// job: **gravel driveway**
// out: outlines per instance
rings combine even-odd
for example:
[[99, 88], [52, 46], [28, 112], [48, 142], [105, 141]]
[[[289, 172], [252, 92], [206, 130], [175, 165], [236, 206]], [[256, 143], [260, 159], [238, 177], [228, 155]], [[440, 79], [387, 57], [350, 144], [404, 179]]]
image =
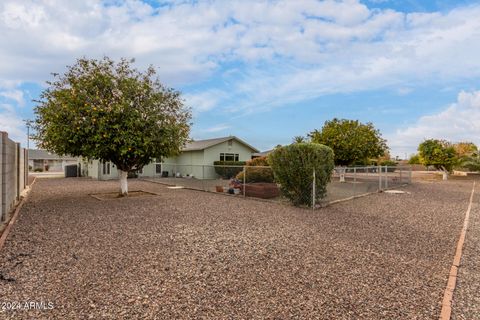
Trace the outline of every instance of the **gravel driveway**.
[[[471, 189], [471, 182], [453, 181], [446, 183], [418, 183], [404, 188], [411, 194], [378, 194], [335, 205], [315, 211], [197, 191], [168, 189], [164, 186], [144, 181], [131, 181], [130, 189], [154, 192], [159, 195], [100, 201], [87, 194], [117, 190], [117, 183], [72, 178], [38, 180], [0, 255], [0, 302], [4, 310], [0, 310], [0, 318], [13, 319], [336, 319], [438, 319], [443, 294]], [[22, 307], [15, 311], [10, 310], [13, 302], [20, 302]], [[34, 303], [26, 308], [24, 302]]]

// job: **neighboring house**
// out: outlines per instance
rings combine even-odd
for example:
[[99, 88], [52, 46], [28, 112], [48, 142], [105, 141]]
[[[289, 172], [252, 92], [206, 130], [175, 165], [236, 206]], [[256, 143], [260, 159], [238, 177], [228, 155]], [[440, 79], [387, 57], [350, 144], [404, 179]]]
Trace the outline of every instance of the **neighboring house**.
[[28, 149], [28, 163], [30, 171], [39, 170], [43, 171], [56, 172], [63, 171], [65, 166], [71, 164], [78, 164], [78, 158], [69, 156], [60, 156], [54, 153], [49, 152], [45, 150], [33, 149]]
[[[247, 161], [252, 159], [253, 154], [260, 151], [244, 141], [234, 136], [229, 136], [220, 138], [194, 141], [187, 143], [179, 156], [163, 159], [163, 161], [155, 161], [144, 167], [137, 175], [141, 177], [165, 176], [172, 177], [192, 177], [200, 179], [212, 179], [217, 178], [214, 168], [214, 161]], [[80, 164], [82, 175], [101, 180], [118, 179], [118, 171], [114, 164], [107, 162], [104, 163], [98, 160], [82, 161]]]
[[272, 151], [273, 153], [273, 149], [272, 149], [270, 150], [269, 150], [261, 152], [257, 152], [252, 154], [252, 159], [262, 157], [268, 156]]

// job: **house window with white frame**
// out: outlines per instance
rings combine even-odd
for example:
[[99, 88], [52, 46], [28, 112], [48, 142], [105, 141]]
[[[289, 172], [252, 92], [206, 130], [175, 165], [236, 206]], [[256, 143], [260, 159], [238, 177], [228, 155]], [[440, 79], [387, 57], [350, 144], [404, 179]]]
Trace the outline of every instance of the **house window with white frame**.
[[237, 153], [220, 153], [220, 161], [239, 161], [239, 154]]

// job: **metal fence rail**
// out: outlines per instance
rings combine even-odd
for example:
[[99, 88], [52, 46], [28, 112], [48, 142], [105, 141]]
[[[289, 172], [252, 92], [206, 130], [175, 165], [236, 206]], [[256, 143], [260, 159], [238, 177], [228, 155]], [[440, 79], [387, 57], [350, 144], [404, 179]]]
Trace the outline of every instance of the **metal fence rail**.
[[[275, 183], [272, 168], [264, 166], [239, 166], [217, 165], [200, 165], [157, 163], [155, 173], [152, 177], [142, 177], [146, 179], [155, 182], [173, 186], [205, 191], [231, 194], [237, 196], [259, 198], [288, 203], [287, 199], [282, 196], [279, 185]], [[311, 181], [308, 187], [300, 191], [305, 198], [303, 202], [307, 203], [310, 208], [318, 208], [336, 201], [353, 198], [363, 195], [401, 186], [411, 183], [412, 172], [410, 166], [367, 166], [363, 167], [336, 167], [327, 186], [326, 197], [317, 197], [316, 182], [316, 173], [312, 170]]]

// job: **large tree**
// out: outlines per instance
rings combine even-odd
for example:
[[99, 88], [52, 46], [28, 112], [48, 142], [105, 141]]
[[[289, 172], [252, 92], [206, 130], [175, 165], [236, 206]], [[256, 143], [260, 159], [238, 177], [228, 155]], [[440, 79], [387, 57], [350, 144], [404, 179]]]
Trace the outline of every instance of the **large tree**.
[[451, 172], [458, 159], [456, 154], [455, 147], [450, 143], [448, 141], [435, 139], [427, 139], [420, 144], [418, 148], [420, 160], [424, 166], [434, 166], [438, 170], [443, 170], [443, 179], [446, 180], [448, 179], [448, 173]]
[[129, 172], [139, 170], [154, 159], [178, 154], [188, 139], [190, 126], [191, 113], [184, 105], [179, 92], [162, 85], [158, 79], [154, 68], [150, 67], [143, 73], [132, 66], [133, 60], [122, 59], [116, 62], [107, 57], [100, 60], [82, 58], [77, 60], [76, 64], [69, 66], [63, 75], [55, 74], [55, 81], [47, 82], [48, 88], [43, 91], [35, 109], [36, 119], [35, 124], [38, 146], [61, 155], [81, 156], [90, 159], [97, 159], [101, 161], [109, 161], [116, 165], [119, 171], [121, 195], [128, 195], [127, 177]]
[[321, 130], [315, 130], [308, 135], [312, 142], [319, 143], [328, 146], [333, 149], [335, 162], [336, 166], [337, 165], [367, 164], [370, 158], [377, 158], [383, 156], [388, 149], [386, 142], [382, 137], [379, 130], [375, 129], [372, 123], [363, 124], [356, 120], [339, 119], [335, 118], [329, 121], [326, 121]]

